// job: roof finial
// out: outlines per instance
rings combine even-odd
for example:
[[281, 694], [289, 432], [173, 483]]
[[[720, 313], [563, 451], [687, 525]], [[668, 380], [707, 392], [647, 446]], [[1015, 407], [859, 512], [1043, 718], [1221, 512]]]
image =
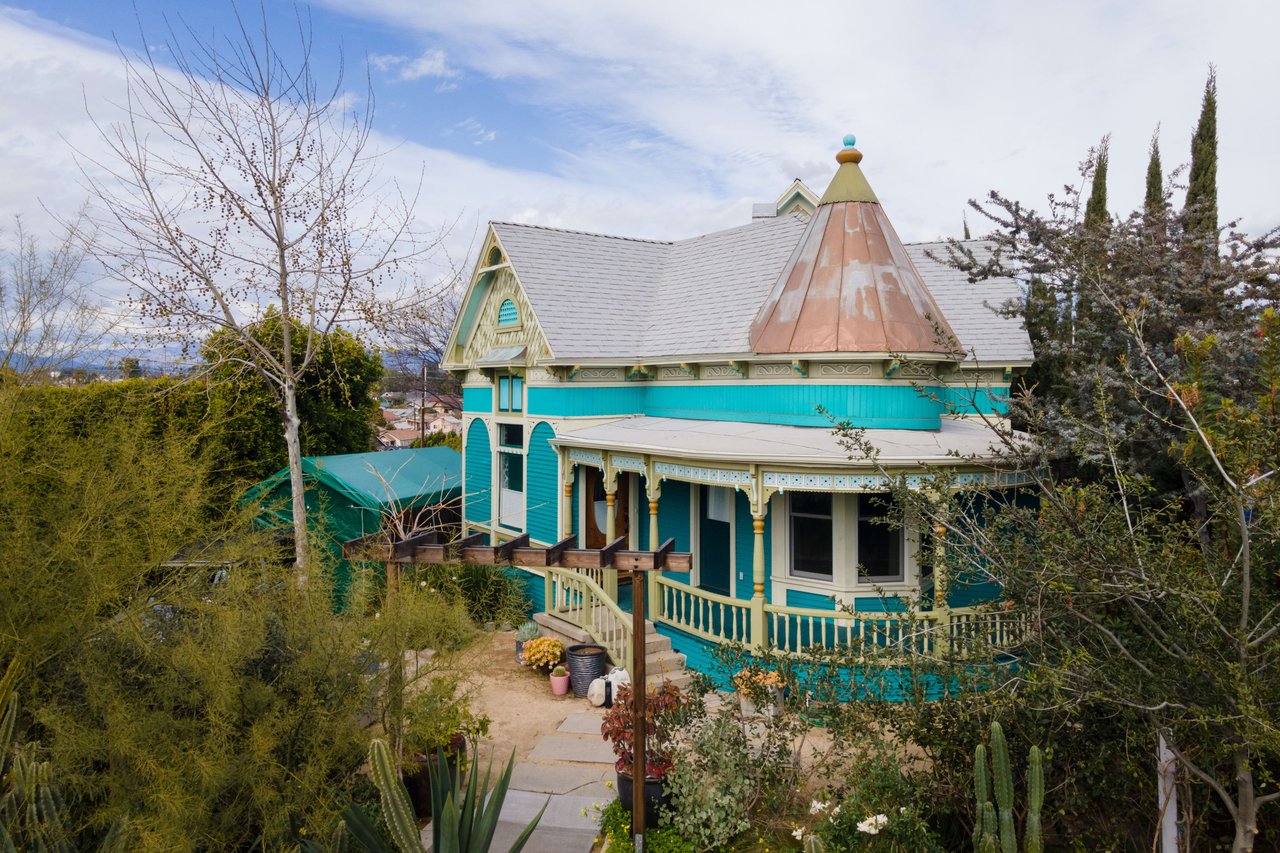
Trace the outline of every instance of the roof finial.
[[843, 140], [844, 148], [836, 154], [836, 159], [839, 164], [850, 163], [857, 164], [861, 162], [863, 156], [861, 152], [854, 147], [856, 143], [856, 137], [852, 134], [846, 134]]

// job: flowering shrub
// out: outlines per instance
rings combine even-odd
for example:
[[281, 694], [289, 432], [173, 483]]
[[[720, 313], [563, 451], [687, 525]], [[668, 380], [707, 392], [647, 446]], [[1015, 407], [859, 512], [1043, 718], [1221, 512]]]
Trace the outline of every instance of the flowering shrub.
[[523, 647], [523, 658], [525, 665], [543, 671], [549, 671], [560, 663], [565, 651], [563, 643], [559, 639], [551, 637], [538, 637], [525, 643]]
[[737, 690], [744, 692], [748, 692], [757, 687], [783, 688], [783, 680], [781, 674], [773, 670], [765, 670], [745, 669], [737, 672], [733, 677], [733, 681]]
[[822, 839], [829, 853], [848, 851], [940, 851], [937, 838], [924, 819], [917, 804], [923, 801], [921, 783], [911, 772], [902, 768], [900, 758], [889, 743], [879, 742], [871, 745], [848, 769], [845, 786], [836, 798], [812, 800], [809, 811], [816, 821], [811, 830], [799, 826], [794, 834], [799, 840], [811, 833]]
[[[661, 686], [648, 690], [645, 706], [646, 731], [645, 777], [652, 779], [663, 778], [671, 767], [675, 732], [691, 705], [690, 699], [676, 685], [664, 680]], [[604, 714], [601, 729], [603, 738], [610, 741], [614, 752], [618, 756], [615, 766], [619, 773], [632, 773], [634, 728], [631, 704], [633, 685], [624, 685], [618, 689], [611, 707]]]

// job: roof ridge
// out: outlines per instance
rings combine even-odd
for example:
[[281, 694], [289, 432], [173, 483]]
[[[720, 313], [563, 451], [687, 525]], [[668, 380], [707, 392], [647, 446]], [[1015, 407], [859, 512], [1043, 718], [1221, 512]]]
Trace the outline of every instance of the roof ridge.
[[757, 219], [731, 227], [672, 241], [672, 245], [678, 245], [708, 238], [715, 237], [751, 228], [767, 227], [772, 224], [794, 218], [802, 218], [800, 213], [795, 210], [784, 215]]
[[671, 245], [677, 241], [629, 237], [619, 235], [585, 231], [576, 229], [560, 228], [543, 225], [492, 220], [489, 225], [507, 225], [515, 227], [526, 228], [585, 236], [599, 237], [618, 240], [659, 245]]

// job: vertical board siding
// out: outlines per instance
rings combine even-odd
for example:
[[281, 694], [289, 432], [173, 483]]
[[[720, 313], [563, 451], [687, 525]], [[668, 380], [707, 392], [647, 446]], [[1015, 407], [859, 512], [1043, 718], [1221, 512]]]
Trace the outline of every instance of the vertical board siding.
[[649, 546], [649, 511], [646, 478], [642, 475], [637, 475], [639, 500], [637, 510], [637, 544], [639, 550], [647, 550]]
[[492, 412], [493, 407], [493, 389], [489, 387], [463, 387], [462, 392], [463, 412], [486, 413]]
[[938, 395], [951, 411], [957, 414], [1007, 414], [1010, 390], [1008, 385], [976, 388], [950, 388], [938, 389]]
[[526, 504], [526, 530], [532, 539], [549, 544], [557, 543], [557, 503], [561, 493], [558, 480], [559, 465], [556, 452], [550, 442], [555, 436], [554, 429], [544, 421], [535, 426], [530, 434], [527, 451]]
[[[675, 550], [679, 552], [688, 552], [692, 550], [690, 524], [690, 483], [673, 480], [662, 481], [658, 516], [659, 536], [662, 541], [672, 537], [675, 541]], [[669, 573], [672, 578], [687, 584], [690, 580], [690, 573], [686, 572]]]
[[465, 472], [464, 483], [464, 522], [489, 525], [491, 519], [491, 489], [492, 455], [487, 427], [482, 419], [474, 419], [467, 429], [464, 453]]
[[529, 387], [528, 414], [543, 416], [591, 416], [645, 414], [651, 416], [811, 426], [829, 426], [830, 420], [818, 411], [819, 405], [837, 419], [849, 420], [857, 427], [920, 429], [939, 429], [943, 405], [907, 385], [769, 385], [745, 383], [730, 385], [699, 384], [693, 385], [638, 384], [625, 386]]

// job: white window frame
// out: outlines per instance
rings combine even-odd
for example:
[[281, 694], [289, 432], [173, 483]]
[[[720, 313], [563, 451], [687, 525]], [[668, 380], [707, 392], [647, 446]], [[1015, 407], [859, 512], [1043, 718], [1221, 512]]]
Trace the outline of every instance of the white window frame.
[[[840, 563], [836, 540], [838, 495], [831, 494], [831, 513], [825, 516], [812, 513], [796, 512], [793, 507], [794, 492], [787, 499], [786, 539], [787, 575], [793, 578], [825, 584], [834, 584], [838, 576], [837, 568]], [[831, 574], [806, 573], [796, 569], [794, 554], [794, 521], [796, 517], [826, 519], [830, 522], [832, 532], [831, 553]]]
[[[523, 420], [508, 419], [495, 421], [495, 463], [494, 467], [495, 485], [494, 492], [499, 500], [496, 515], [497, 524], [506, 529], [524, 532], [526, 523], [526, 498], [528, 489], [526, 444], [527, 436]], [[518, 457], [524, 490], [519, 492], [504, 488], [503, 466], [505, 457]], [[520, 426], [522, 431], [522, 438], [520, 447], [502, 444], [503, 425]]]

